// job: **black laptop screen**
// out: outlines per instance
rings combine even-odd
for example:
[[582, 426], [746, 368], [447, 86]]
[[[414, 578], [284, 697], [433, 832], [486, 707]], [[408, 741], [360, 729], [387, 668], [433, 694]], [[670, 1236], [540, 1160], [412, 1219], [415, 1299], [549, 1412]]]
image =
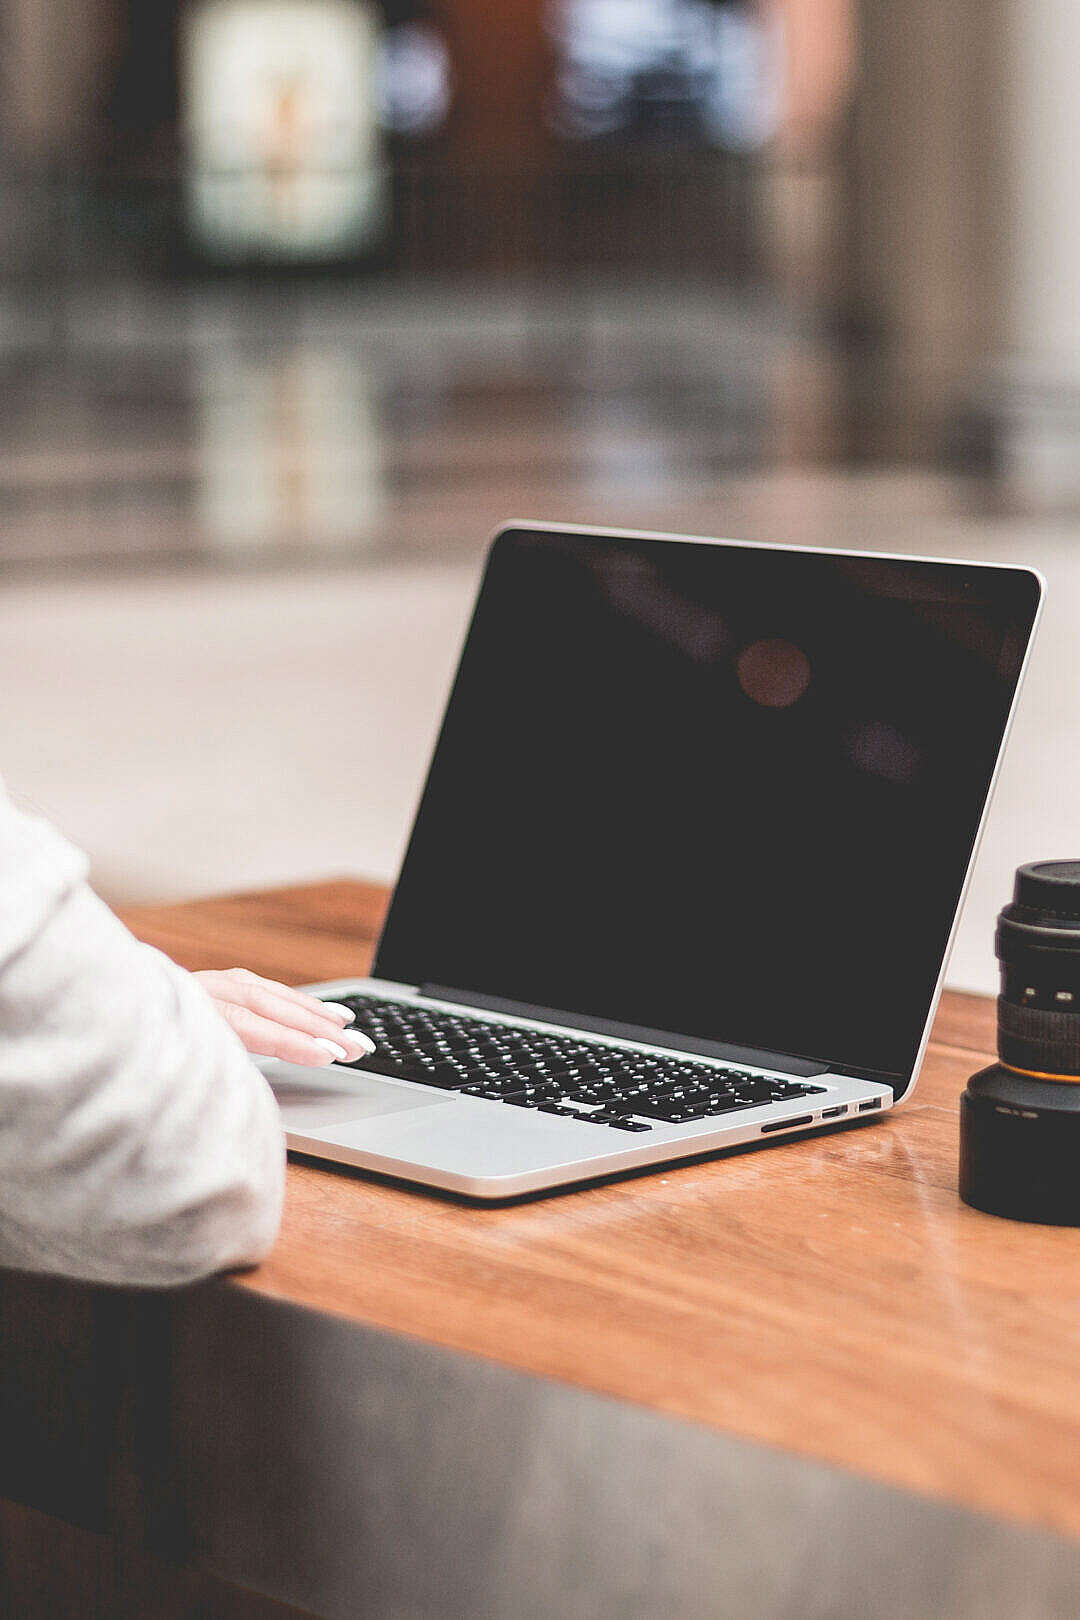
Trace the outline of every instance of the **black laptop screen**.
[[1028, 571], [763, 548], [521, 531], [505, 532], [495, 543], [374, 970], [382, 979], [443, 986], [683, 1035], [826, 1060], [861, 1071], [906, 1077], [914, 1064], [1037, 608], [1040, 586]]

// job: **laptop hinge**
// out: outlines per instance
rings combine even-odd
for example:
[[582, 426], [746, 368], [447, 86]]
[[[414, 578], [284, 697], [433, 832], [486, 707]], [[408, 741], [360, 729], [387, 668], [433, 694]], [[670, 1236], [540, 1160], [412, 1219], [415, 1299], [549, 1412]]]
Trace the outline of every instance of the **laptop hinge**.
[[825, 1061], [705, 1040], [560, 1010], [546, 1008], [434, 984], [420, 985], [420, 994], [429, 999], [452, 1003], [609, 1036], [689, 1052], [747, 1066], [764, 1068], [803, 1078], [829, 1072], [830, 1065]]

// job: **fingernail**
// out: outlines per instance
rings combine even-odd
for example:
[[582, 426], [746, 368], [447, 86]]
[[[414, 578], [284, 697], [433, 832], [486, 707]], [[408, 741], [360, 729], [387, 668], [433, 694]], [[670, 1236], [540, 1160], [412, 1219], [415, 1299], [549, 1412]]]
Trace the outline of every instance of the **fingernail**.
[[372, 1039], [359, 1031], [351, 1030], [343, 1032], [344, 1038], [353, 1044], [366, 1054], [373, 1054], [377, 1047]]
[[336, 1014], [342, 1017], [345, 1023], [351, 1023], [355, 1021], [356, 1013], [351, 1009], [342, 1004], [327, 1001], [322, 1004], [329, 1012]]
[[335, 1060], [340, 1061], [345, 1061], [349, 1058], [346, 1049], [325, 1038], [314, 1038], [316, 1045], [328, 1051]]

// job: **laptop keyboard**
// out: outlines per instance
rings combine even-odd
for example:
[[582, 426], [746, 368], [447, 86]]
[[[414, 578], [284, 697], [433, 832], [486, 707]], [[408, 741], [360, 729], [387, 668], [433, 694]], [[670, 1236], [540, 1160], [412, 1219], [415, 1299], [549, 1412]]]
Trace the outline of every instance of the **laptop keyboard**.
[[377, 1053], [345, 1066], [586, 1122], [634, 1133], [649, 1131], [656, 1123], [671, 1124], [724, 1115], [768, 1103], [826, 1093], [825, 1086], [760, 1076], [686, 1058], [618, 1048], [546, 1030], [516, 1027], [366, 995], [335, 997], [356, 1013], [355, 1027], [376, 1041]]

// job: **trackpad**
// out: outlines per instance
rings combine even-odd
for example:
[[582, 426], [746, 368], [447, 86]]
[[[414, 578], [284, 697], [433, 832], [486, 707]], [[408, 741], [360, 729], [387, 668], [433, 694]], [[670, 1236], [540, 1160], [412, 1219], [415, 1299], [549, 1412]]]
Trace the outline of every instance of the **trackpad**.
[[419, 1108], [428, 1108], [456, 1100], [454, 1096], [414, 1091], [372, 1078], [362, 1078], [355, 1073], [342, 1074], [339, 1082], [334, 1072], [317, 1071], [277, 1063], [263, 1066], [282, 1112], [286, 1131], [308, 1132], [367, 1118], [375, 1118]]

